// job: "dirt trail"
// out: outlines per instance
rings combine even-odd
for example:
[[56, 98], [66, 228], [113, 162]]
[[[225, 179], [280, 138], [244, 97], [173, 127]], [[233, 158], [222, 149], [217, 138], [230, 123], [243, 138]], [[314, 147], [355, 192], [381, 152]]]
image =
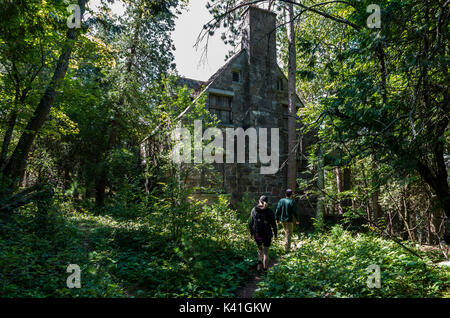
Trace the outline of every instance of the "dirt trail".
[[[253, 298], [258, 284], [266, 273], [262, 272], [254, 272], [250, 280], [242, 287], [236, 291], [236, 298]], [[282, 258], [288, 255], [297, 249], [301, 246], [301, 242], [297, 240], [293, 240], [292, 245], [291, 252], [282, 256], [278, 257], [278, 259], [269, 259], [269, 271], [273, 267], [278, 265]]]
[[[252, 276], [250, 280], [246, 283], [246, 285], [236, 291], [236, 297], [239, 298], [253, 298], [255, 292], [257, 288], [257, 284], [261, 281], [262, 277], [262, 276], [266, 274], [262, 272], [255, 272]], [[279, 261], [277, 260], [270, 260], [269, 263], [269, 269], [277, 265]]]

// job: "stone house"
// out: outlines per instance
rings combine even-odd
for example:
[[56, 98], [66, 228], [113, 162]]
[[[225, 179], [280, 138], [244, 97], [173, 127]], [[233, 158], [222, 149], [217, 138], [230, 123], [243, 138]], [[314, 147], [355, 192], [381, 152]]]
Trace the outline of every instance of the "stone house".
[[[178, 85], [186, 86], [195, 90], [199, 94], [208, 94], [207, 103], [207, 108], [220, 119], [222, 128], [236, 128], [240, 127], [245, 130], [250, 127], [279, 128], [279, 161], [280, 165], [287, 160], [288, 134], [288, 80], [278, 65], [276, 54], [276, 14], [257, 7], [251, 6], [244, 12], [244, 26], [241, 50], [236, 54], [207, 81], [203, 82], [185, 78], [180, 78]], [[216, 164], [214, 169], [220, 180], [216, 184], [222, 192], [231, 194], [233, 202], [238, 202], [244, 193], [249, 193], [256, 199], [263, 194], [268, 195], [271, 205], [284, 195], [287, 182], [287, 171], [286, 166], [275, 174], [260, 174], [261, 162], [251, 163], [230, 163]], [[188, 180], [192, 184], [210, 186], [215, 183], [208, 176], [212, 174], [204, 171], [201, 175], [197, 175]], [[306, 168], [305, 157], [299, 153], [297, 157], [298, 177], [309, 177], [305, 174]], [[313, 202], [298, 202], [302, 214], [313, 215], [315, 208]], [[315, 139], [299, 134], [298, 138], [301, 142], [300, 150], [304, 149]], [[302, 101], [297, 97], [297, 107], [303, 107]], [[301, 130], [301, 124], [297, 127]], [[248, 151], [248, 143], [245, 150]]]

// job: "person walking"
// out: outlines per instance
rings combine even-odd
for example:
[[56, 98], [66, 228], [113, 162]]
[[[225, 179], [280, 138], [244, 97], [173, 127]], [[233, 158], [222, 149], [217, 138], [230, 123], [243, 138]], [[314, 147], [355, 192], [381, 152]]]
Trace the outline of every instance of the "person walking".
[[273, 210], [268, 207], [268, 196], [261, 196], [257, 205], [252, 210], [249, 224], [250, 234], [252, 238], [254, 238], [258, 248], [258, 261], [257, 270], [260, 271], [261, 269], [266, 270], [268, 269], [269, 261], [269, 248], [271, 244], [272, 237], [277, 238], [277, 227]]
[[294, 226], [294, 218], [296, 224], [299, 224], [299, 216], [296, 205], [295, 201], [291, 198], [293, 193], [291, 189], [287, 189], [285, 193], [285, 198], [282, 198], [278, 203], [275, 214], [275, 217], [278, 224], [281, 222], [285, 233], [285, 253], [289, 252], [291, 247], [291, 237], [293, 233]]

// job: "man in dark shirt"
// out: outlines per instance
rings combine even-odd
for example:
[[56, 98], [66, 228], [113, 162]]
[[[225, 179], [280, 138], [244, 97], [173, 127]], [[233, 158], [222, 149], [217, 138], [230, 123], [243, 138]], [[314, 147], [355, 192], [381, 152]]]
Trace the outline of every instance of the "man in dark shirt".
[[293, 228], [294, 220], [295, 219], [296, 224], [300, 224], [298, 223], [299, 217], [295, 201], [291, 198], [292, 196], [292, 189], [287, 189], [285, 193], [286, 197], [279, 201], [276, 209], [275, 216], [277, 223], [281, 222], [285, 232], [285, 253], [289, 252], [291, 244], [291, 237], [293, 232]]

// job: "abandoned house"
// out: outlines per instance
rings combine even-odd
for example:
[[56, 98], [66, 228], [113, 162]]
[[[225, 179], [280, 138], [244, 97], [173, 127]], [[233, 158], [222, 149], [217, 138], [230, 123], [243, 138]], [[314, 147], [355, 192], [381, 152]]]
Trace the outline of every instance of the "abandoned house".
[[[186, 78], [180, 78], [178, 84], [191, 88], [199, 94], [208, 94], [207, 101], [207, 107], [221, 122], [221, 128], [241, 128], [245, 130], [250, 127], [259, 128], [279, 128], [279, 160], [280, 166], [287, 160], [288, 150], [288, 81], [278, 65], [276, 47], [276, 14], [272, 12], [250, 5], [244, 14], [244, 26], [241, 50], [236, 54], [206, 82], [198, 81]], [[272, 207], [283, 196], [287, 183], [287, 171], [286, 166], [275, 174], [260, 174], [260, 163], [214, 163], [215, 175], [220, 177], [214, 181], [208, 176], [214, 175], [209, 171], [204, 171], [191, 177], [187, 182], [192, 185], [212, 187], [214, 185], [220, 188], [219, 192], [231, 194], [231, 200], [235, 203], [242, 199], [243, 193], [250, 193], [255, 200], [262, 194], [268, 195]], [[297, 178], [307, 177], [305, 156], [300, 154], [313, 139], [299, 134], [298, 139], [302, 141], [297, 156]], [[305, 202], [297, 201], [301, 214], [314, 215], [315, 208], [311, 201]], [[297, 108], [303, 107], [301, 100], [297, 97]], [[199, 190], [198, 195], [203, 195]], [[202, 193], [207, 196], [207, 192]]]

